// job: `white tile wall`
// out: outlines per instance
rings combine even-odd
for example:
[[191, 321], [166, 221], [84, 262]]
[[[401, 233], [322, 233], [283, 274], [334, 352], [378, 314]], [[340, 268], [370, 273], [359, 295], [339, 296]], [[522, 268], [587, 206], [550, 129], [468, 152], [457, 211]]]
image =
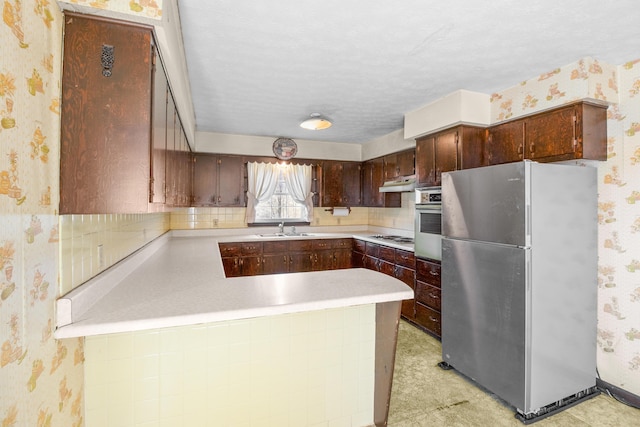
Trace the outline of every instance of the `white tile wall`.
[[86, 337], [85, 356], [86, 424], [93, 427], [112, 426], [275, 426], [279, 427], [326, 426], [365, 426], [373, 424], [375, 336], [375, 305], [362, 306], [173, 328], [90, 337]]

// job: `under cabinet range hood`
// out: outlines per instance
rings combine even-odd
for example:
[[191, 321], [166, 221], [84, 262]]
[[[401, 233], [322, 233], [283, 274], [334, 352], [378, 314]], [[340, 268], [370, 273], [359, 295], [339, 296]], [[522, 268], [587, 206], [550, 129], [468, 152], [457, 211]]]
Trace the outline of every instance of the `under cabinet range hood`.
[[379, 188], [379, 192], [414, 192], [415, 188], [416, 179], [414, 174], [409, 176], [399, 177], [391, 181], [387, 181]]

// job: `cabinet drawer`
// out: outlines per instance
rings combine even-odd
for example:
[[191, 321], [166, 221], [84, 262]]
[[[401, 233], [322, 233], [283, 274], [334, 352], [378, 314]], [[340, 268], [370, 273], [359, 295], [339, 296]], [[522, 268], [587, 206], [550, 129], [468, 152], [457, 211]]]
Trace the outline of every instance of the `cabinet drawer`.
[[423, 259], [416, 259], [416, 277], [418, 281], [425, 282], [433, 286], [441, 287], [441, 265], [438, 263], [427, 261]]
[[333, 248], [340, 249], [347, 249], [345, 248], [351, 249], [353, 246], [353, 239], [347, 238], [343, 238], [345, 239], [334, 239], [332, 245]]
[[392, 263], [387, 262], [383, 260], [378, 260], [379, 270], [381, 272], [392, 277], [395, 277], [395, 265]]
[[268, 253], [278, 253], [287, 252], [289, 246], [288, 244], [289, 242], [285, 240], [278, 241], [267, 241], [263, 242], [263, 253], [267, 254]]
[[365, 253], [370, 256], [377, 258], [379, 258], [379, 251], [380, 245], [374, 243], [366, 242], [366, 246]]
[[239, 256], [241, 253], [241, 245], [238, 243], [219, 243], [219, 247], [220, 253], [222, 257], [228, 257]]
[[332, 248], [332, 239], [316, 239], [318, 240], [313, 240], [312, 247], [313, 249], [318, 250], [328, 249]]
[[262, 243], [260, 242], [246, 242], [241, 244], [242, 255], [260, 255], [262, 252]]
[[379, 253], [378, 257], [390, 263], [395, 263], [395, 254], [396, 250], [393, 248], [388, 246], [380, 245], [378, 254]]
[[356, 239], [354, 239], [353, 242], [353, 250], [358, 252], [365, 253], [365, 241]]
[[442, 310], [441, 309], [441, 289], [437, 287], [433, 286], [421, 281], [416, 281], [415, 295], [415, 299], [419, 302], [424, 304], [438, 311]]
[[395, 263], [409, 268], [414, 269], [415, 267], [415, 257], [413, 252], [397, 249], [395, 251]]
[[414, 290], [415, 284], [415, 270], [396, 265], [395, 270], [395, 277], [399, 279], [409, 286]]
[[290, 241], [289, 242], [289, 251], [294, 252], [309, 251], [313, 250], [313, 240], [292, 240]]
[[415, 321], [422, 326], [431, 332], [435, 335], [439, 337], [441, 336], [441, 317], [440, 313], [416, 301], [415, 304]]

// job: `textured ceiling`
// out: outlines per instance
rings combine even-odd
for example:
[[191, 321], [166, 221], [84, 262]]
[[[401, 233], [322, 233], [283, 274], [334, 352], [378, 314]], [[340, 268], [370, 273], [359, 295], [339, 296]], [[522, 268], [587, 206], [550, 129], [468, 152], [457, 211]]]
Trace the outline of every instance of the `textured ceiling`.
[[[198, 131], [267, 136], [353, 143], [362, 143], [402, 128], [404, 114], [459, 89], [463, 89], [490, 94], [587, 56], [612, 64], [620, 64], [640, 57], [640, 9], [636, 0], [529, 1], [497, 0], [489, 2], [453, 0], [443, 1], [413, 0], [390, 1], [372, 0], [279, 0], [275, 1], [201, 0], [178, 0], [190, 82]], [[335, 124], [322, 132], [301, 129], [298, 124], [314, 111], [323, 114]]]

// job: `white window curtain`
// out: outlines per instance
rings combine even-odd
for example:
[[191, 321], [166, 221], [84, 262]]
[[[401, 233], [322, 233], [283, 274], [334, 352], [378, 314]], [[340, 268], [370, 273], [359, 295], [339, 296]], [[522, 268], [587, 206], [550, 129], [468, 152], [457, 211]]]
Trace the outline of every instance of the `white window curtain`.
[[248, 182], [247, 195], [247, 206], [245, 219], [247, 223], [251, 223], [255, 222], [255, 217], [256, 213], [255, 208], [259, 201], [266, 201], [274, 194], [277, 184], [280, 171], [277, 164], [267, 163], [247, 162], [247, 169]]
[[311, 192], [312, 178], [312, 165], [294, 165], [290, 164], [287, 168], [283, 170], [286, 184], [290, 194], [295, 201], [304, 205], [306, 209], [306, 221], [311, 222], [313, 217], [313, 203], [312, 198], [314, 193]]

